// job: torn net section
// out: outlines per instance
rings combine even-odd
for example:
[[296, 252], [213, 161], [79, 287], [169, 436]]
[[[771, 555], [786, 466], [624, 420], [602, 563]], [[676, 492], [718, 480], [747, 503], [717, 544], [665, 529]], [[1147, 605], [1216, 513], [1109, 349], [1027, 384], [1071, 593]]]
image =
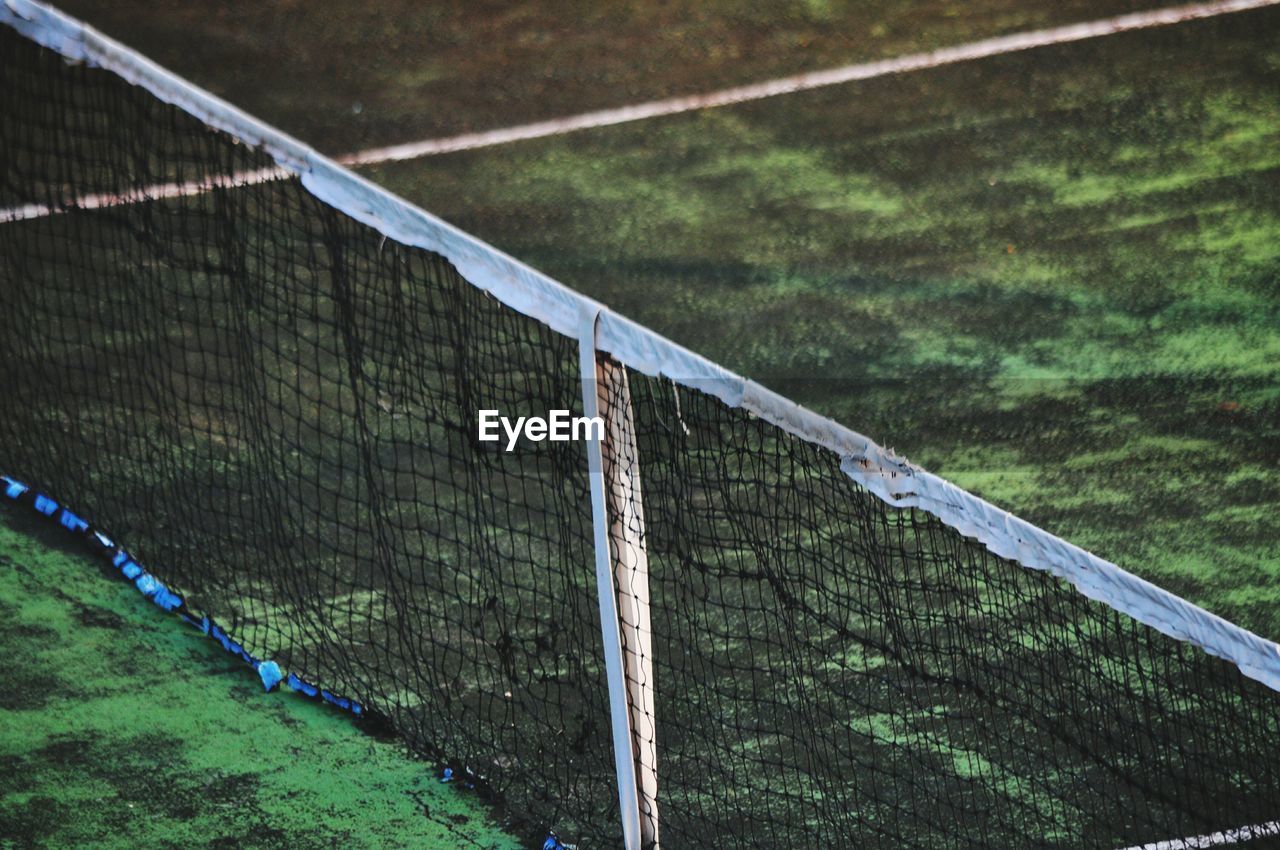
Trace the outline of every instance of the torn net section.
[[697, 391], [629, 370], [629, 395], [635, 418], [635, 450], [615, 462], [640, 468], [643, 508], [632, 510], [631, 538], [643, 537], [650, 585], [658, 798], [663, 845], [671, 847], [1117, 848], [1274, 822], [1280, 814], [1279, 696], [1226, 663], [1083, 596], [1066, 582], [999, 557], [923, 512], [891, 508], [840, 472], [839, 457]]
[[504, 798], [516, 826], [541, 839], [545, 826], [615, 844], [618, 819], [592, 555], [585, 455], [579, 443], [523, 443], [515, 453], [476, 438], [477, 410], [581, 410], [578, 344], [505, 307], [461, 279], [443, 258], [395, 243], [313, 198], [295, 179], [191, 193], [170, 193], [165, 186], [208, 182], [273, 166], [270, 159], [104, 71], [76, 66], [0, 27], [0, 208], [48, 207], [58, 211], [0, 223], [0, 399], [0, 469], [75, 505], [253, 653], [382, 713], [417, 751], [477, 774]]

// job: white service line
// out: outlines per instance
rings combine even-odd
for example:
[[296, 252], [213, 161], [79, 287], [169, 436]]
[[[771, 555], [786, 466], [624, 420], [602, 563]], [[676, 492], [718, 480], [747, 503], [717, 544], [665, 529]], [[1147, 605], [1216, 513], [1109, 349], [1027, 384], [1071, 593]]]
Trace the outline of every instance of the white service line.
[[1280, 820], [1199, 836], [1177, 839], [1172, 839], [1127, 848], [1123, 850], [1200, 850], [1243, 842], [1265, 837], [1280, 836]]
[[1100, 20], [992, 38], [948, 48], [800, 74], [714, 92], [672, 98], [494, 130], [401, 144], [354, 153], [337, 159], [346, 166], [370, 165], [497, 145], [756, 100], [852, 82], [937, 67], [1041, 47], [1184, 22], [1277, 5], [1280, 0], [1221, 0], [1212, 2], [1133, 13]]
[[102, 209], [150, 200], [189, 197], [217, 189], [254, 185], [289, 177], [293, 172], [281, 167], [269, 167], [250, 171], [237, 172], [227, 175], [212, 175], [197, 181], [175, 182], [152, 185], [119, 193], [101, 193], [78, 196], [63, 205], [31, 204], [0, 210], [0, 223], [11, 222], [56, 215], [71, 209]]
[[[1132, 13], [1105, 19], [986, 39], [958, 46], [795, 75], [708, 93], [670, 98], [499, 129], [381, 147], [340, 156], [336, 161], [345, 166], [366, 166], [492, 146], [751, 101], [852, 82], [905, 73], [1042, 47], [1174, 24], [1278, 5], [1280, 0], [1221, 0]], [[32, 204], [0, 210], [0, 223], [54, 215], [66, 208], [97, 209], [125, 204], [150, 198], [186, 197], [218, 187], [248, 185], [288, 177], [290, 172], [282, 168], [269, 168], [191, 182], [161, 184], [121, 194], [96, 194], [69, 199], [65, 205]]]

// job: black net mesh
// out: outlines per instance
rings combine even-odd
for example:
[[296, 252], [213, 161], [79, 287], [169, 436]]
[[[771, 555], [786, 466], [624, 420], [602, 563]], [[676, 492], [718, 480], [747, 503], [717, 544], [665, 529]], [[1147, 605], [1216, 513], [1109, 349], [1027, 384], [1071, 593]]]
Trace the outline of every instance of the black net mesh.
[[1063, 581], [1000, 558], [921, 511], [890, 509], [840, 471], [839, 458], [709, 396], [631, 371], [629, 381], [643, 494], [643, 539], [649, 566], [661, 839], [666, 846], [919, 848], [1122, 847], [1270, 822], [1280, 813], [1278, 695], [1224, 663], [1083, 596]]
[[529, 831], [556, 822], [568, 833], [613, 837], [618, 819], [593, 564], [585, 453], [579, 443], [523, 443], [515, 453], [476, 439], [477, 409], [582, 408], [577, 345], [470, 286], [440, 257], [397, 244], [317, 201], [294, 180], [79, 210], [68, 200], [94, 192], [164, 194], [155, 187], [260, 169], [271, 161], [105, 72], [75, 67], [0, 27], [1, 207], [41, 203], [63, 211], [0, 224], [4, 298], [0, 320], [0, 469], [74, 505], [257, 655], [385, 714], [416, 749], [486, 777]]
[[[522, 442], [514, 453], [475, 438], [476, 411], [491, 408], [522, 414], [581, 409], [577, 345], [472, 288], [443, 258], [393, 242], [315, 199], [293, 179], [185, 193], [158, 188], [270, 168], [271, 160], [105, 72], [77, 67], [7, 31], [0, 32], [0, 209], [46, 205], [57, 212], [0, 222], [0, 469], [72, 503], [249, 648], [382, 714], [420, 752], [481, 774], [528, 835], [552, 823], [587, 847], [618, 846], [619, 829], [594, 573], [585, 453], [580, 442]], [[838, 458], [705, 395], [607, 363], [604, 387], [612, 537], [619, 552], [619, 597], [641, 777], [656, 767], [661, 837], [665, 847], [1120, 847], [1270, 822], [1280, 816], [1277, 696], [1223, 663], [1087, 599], [1056, 579], [1000, 559], [924, 513], [891, 509], [840, 473]], [[636, 614], [646, 559], [651, 622]]]

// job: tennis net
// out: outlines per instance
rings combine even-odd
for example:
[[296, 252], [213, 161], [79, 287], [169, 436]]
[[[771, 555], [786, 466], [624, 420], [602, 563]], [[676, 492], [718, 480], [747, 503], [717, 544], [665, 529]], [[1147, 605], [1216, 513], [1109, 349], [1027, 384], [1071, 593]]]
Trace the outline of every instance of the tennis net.
[[[1275, 834], [1280, 807], [1278, 648], [903, 463], [873, 443], [659, 338], [382, 191], [59, 13], [27, 0], [0, 4], [0, 259], [6, 300], [0, 319], [0, 471], [72, 503], [180, 594], [188, 615], [213, 618], [240, 647], [383, 718], [413, 747], [495, 794], [513, 830], [539, 841], [548, 826], [581, 846], [754, 847], [1126, 847], [1207, 834], [1241, 840]], [[477, 438], [477, 413], [488, 408], [525, 416], [560, 409], [603, 418], [604, 437], [588, 442], [520, 441], [515, 451]]]

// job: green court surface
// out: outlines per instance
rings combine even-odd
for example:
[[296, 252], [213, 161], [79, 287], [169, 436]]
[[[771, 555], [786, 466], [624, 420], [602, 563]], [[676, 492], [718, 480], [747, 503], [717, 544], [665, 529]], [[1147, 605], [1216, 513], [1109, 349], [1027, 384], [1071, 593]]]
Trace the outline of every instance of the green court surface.
[[1265, 35], [1280, 26], [1278, 10], [1069, 45], [724, 109], [372, 169], [374, 179], [685, 345], [837, 419], [1003, 507], [1269, 637], [1280, 636], [1275, 576], [1280, 572], [1280, 248], [1280, 45]]
[[765, 6], [745, 0], [695, 0], [600, 3], [589, 0], [538, 0], [523, 3], [391, 0], [365, 5], [339, 2], [269, 3], [241, 0], [209, 6], [178, 2], [71, 0], [61, 7], [208, 89], [330, 154], [436, 136], [505, 126], [771, 78], [1166, 5], [1152, 0], [1060, 0], [1051, 4], [1017, 0], [895, 0], [879, 4], [853, 0], [790, 0]]
[[176, 618], [147, 603], [132, 586], [74, 545], [66, 547], [64, 532], [29, 518], [25, 509], [0, 506], [0, 842], [0, 847], [294, 847], [514, 848], [521, 845], [503, 835], [476, 794], [440, 782], [434, 766], [411, 758], [399, 744], [362, 731], [348, 715], [284, 690], [266, 695], [252, 670]]
[[[864, 433], [1017, 514], [1270, 638], [1280, 638], [1280, 45], [1280, 10], [1266, 10], [1029, 52], [727, 108], [366, 170], [372, 179], [643, 323]], [[475, 799], [438, 784], [430, 767], [357, 730], [347, 717], [288, 695], [262, 695], [251, 673], [84, 559], [52, 550], [5, 524], [0, 541], [6, 700], [0, 738], [6, 763], [0, 832], [75, 844], [97, 831], [197, 846], [212, 837], [293, 846], [505, 846]], [[483, 4], [357, 11], [351, 4], [201, 6], [71, 3], [68, 10], [328, 153], [516, 123], [1151, 7], [1148, 3], [987, 1], [963, 6], [933, 2], [783, 4], [772, 21], [752, 17], [747, 4], [639, 4], [629, 16], [593, 25], [591, 5], [537, 3], [516, 14]]]

